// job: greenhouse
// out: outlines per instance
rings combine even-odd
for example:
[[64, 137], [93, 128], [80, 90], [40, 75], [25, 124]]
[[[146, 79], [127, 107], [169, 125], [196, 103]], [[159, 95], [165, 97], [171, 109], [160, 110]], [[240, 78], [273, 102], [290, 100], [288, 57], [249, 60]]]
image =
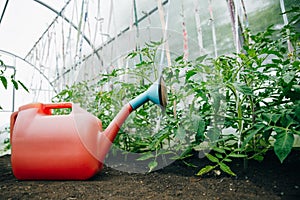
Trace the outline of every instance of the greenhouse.
[[181, 199], [300, 199], [300, 177], [296, 171], [300, 165], [300, 61], [299, 57], [300, 43], [300, 0], [147, 0], [112, 0], [108, 1], [94, 0], [25, 0], [21, 1], [3, 0], [0, 4], [0, 166], [1, 170], [0, 199]]

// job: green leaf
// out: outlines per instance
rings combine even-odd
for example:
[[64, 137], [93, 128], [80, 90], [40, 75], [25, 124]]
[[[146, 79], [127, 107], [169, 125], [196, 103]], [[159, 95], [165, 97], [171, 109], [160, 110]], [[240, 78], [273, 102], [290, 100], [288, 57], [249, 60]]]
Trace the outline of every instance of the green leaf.
[[190, 167], [196, 168], [197, 166], [192, 163], [187, 162], [183, 160], [182, 160], [184, 164]]
[[194, 70], [188, 70], [186, 73], [186, 80], [188, 81], [190, 78], [191, 77], [196, 74], [197, 74], [196, 70], [192, 69]]
[[243, 154], [238, 154], [233, 152], [228, 155], [229, 157], [238, 158], [244, 158], [248, 156]]
[[2, 76], [0, 76], [1, 81], [5, 89], [7, 89], [7, 81], [6, 77]]
[[246, 52], [248, 53], [250, 57], [256, 57], [257, 54], [256, 53], [255, 49], [250, 49]]
[[281, 59], [272, 59], [272, 61], [273, 63], [278, 64], [282, 62]]
[[216, 153], [215, 156], [220, 159], [222, 159], [223, 158], [222, 154], [218, 153]]
[[294, 92], [300, 93], [300, 85], [293, 85], [292, 88], [296, 91]]
[[22, 87], [25, 91], [29, 92], [28, 88], [20, 81], [18, 79], [18, 82]]
[[149, 66], [147, 65], [153, 64], [153, 62], [149, 62], [141, 61], [140, 63], [136, 64], [136, 67]]
[[240, 83], [237, 83], [233, 85], [235, 86], [237, 90], [246, 95], [251, 95], [249, 96], [253, 95], [253, 93], [252, 89], [248, 86], [244, 84]]
[[193, 149], [193, 148], [194, 147], [190, 146], [188, 147], [180, 154], [179, 158], [182, 159], [186, 158], [190, 156]]
[[[249, 59], [248, 56], [247, 56], [243, 53], [237, 55], [241, 58], [241, 59], [246, 61], [247, 60]], [[250, 54], [248, 55], [251, 56], [250, 53], [250, 51], [246, 51]], [[246, 46], [246, 48], [247, 48], [247, 47]], [[252, 57], [253, 57], [253, 56], [252, 55]]]
[[264, 157], [263, 155], [256, 155], [252, 158], [255, 160], [259, 161], [263, 161]]
[[179, 139], [180, 141], [184, 141], [185, 140], [186, 132], [184, 128], [180, 126], [179, 126], [177, 130], [176, 129], [176, 134], [175, 138]]
[[148, 153], [145, 153], [140, 157], [135, 160], [141, 161], [149, 159], [154, 157], [154, 155], [150, 152], [146, 152]]
[[242, 148], [244, 148], [255, 135], [262, 130], [265, 126], [265, 124], [261, 123], [260, 124], [256, 124], [252, 129], [247, 132], [249, 132], [248, 134], [244, 140], [242, 144]]
[[206, 156], [211, 162], [219, 163], [219, 159], [218, 158], [211, 155], [212, 154], [207, 153]]
[[266, 113], [263, 113], [262, 116], [263, 119], [266, 120], [266, 121], [269, 125], [271, 122], [276, 123], [278, 123], [276, 122], [280, 119], [281, 115], [281, 114]]
[[18, 88], [18, 82], [13, 79], [11, 79], [11, 81], [13, 84], [15, 89], [18, 90], [19, 86]]
[[222, 154], [226, 153], [224, 149], [214, 146], [213, 149], [213, 150]]
[[295, 76], [295, 72], [288, 72], [290, 73], [285, 73], [283, 77], [283, 81], [288, 84], [293, 80]]
[[204, 174], [209, 172], [215, 168], [215, 166], [208, 165], [206, 166], [199, 171], [196, 175], [200, 176]]
[[279, 51], [267, 50], [266, 53], [275, 55], [279, 57], [280, 58], [284, 57], [283, 56]]
[[209, 142], [213, 144], [219, 139], [220, 135], [220, 130], [218, 128], [214, 127], [210, 129], [209, 128], [207, 135], [209, 139]]
[[135, 52], [131, 52], [133, 53], [129, 53], [126, 58], [133, 58], [138, 54]]
[[157, 161], [154, 160], [152, 161], [148, 164], [149, 170], [150, 173], [155, 167], [157, 167], [158, 164]]
[[274, 144], [274, 149], [275, 153], [279, 159], [282, 164], [284, 160], [288, 155], [290, 153], [293, 146], [294, 140], [294, 135], [288, 131], [277, 128], [273, 129], [275, 130], [277, 134], [275, 137], [276, 140]]
[[163, 42], [163, 40], [159, 40], [161, 41], [150, 41], [150, 42], [154, 47], [157, 46], [161, 45]]
[[300, 101], [297, 106], [295, 108], [295, 115], [298, 120], [299, 123], [300, 121]]
[[223, 159], [223, 161], [230, 162], [232, 162], [232, 160], [228, 158], [224, 158], [226, 159]]
[[273, 114], [271, 118], [271, 120], [273, 123], [277, 123], [278, 119], [279, 120], [281, 116], [281, 114]]
[[229, 166], [224, 163], [220, 163], [219, 166], [220, 164], [220, 169], [224, 172], [230, 175], [235, 176], [237, 175], [233, 172], [232, 171]]
[[205, 138], [204, 134], [205, 128], [205, 123], [201, 118], [198, 124], [197, 131], [197, 132], [195, 136], [195, 139], [197, 143], [198, 143], [202, 142]]
[[178, 62], [183, 60], [183, 55], [179, 56], [175, 59], [175, 62]]
[[196, 57], [196, 61], [200, 63], [204, 61], [204, 60], [207, 56], [208, 55], [205, 55], [201, 56], [197, 58]]

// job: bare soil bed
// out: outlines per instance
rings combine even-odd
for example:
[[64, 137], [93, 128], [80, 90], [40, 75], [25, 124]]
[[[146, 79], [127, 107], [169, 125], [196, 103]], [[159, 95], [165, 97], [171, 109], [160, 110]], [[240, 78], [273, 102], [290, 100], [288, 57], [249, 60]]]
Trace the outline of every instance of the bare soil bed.
[[0, 199], [67, 199], [71, 200], [78, 199], [170, 199], [267, 199], [300, 199], [300, 151], [293, 151], [282, 165], [278, 160], [273, 152], [269, 152], [263, 162], [249, 161], [248, 169], [245, 171], [241, 160], [235, 160], [230, 166], [237, 176], [233, 177], [222, 174], [218, 176], [214, 173], [209, 174], [202, 177], [195, 176], [198, 170], [209, 162], [204, 158], [200, 159], [196, 155], [187, 161], [197, 166], [197, 168], [188, 167], [181, 161], [177, 161], [162, 169], [147, 174], [129, 173], [116, 170], [110, 167], [105, 166], [101, 172], [89, 180], [85, 181], [19, 181], [13, 175], [11, 167], [10, 156], [8, 155], [0, 157]]

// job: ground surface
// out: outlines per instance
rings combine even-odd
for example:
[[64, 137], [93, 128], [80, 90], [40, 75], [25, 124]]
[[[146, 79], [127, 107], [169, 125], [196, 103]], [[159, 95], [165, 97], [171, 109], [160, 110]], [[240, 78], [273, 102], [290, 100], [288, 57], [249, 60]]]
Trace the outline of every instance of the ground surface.
[[170, 199], [266, 199], [300, 199], [300, 152], [296, 151], [291, 154], [281, 165], [272, 153], [269, 153], [264, 162], [260, 163], [253, 161], [249, 162], [247, 171], [243, 171], [243, 166], [241, 161], [236, 161], [232, 163], [231, 168], [237, 173], [237, 177], [232, 177], [225, 175], [221, 175], [211, 174], [204, 177], [198, 177], [194, 175], [197, 171], [207, 163], [207, 159], [200, 159], [196, 156], [188, 161], [199, 166], [195, 168], [188, 167], [180, 161], [175, 162], [163, 169], [146, 174], [127, 173], [106, 167], [98, 174], [91, 179], [86, 181], [19, 181], [14, 177], [11, 169], [10, 156], [7, 155], [0, 157], [0, 199], [67, 199], [71, 200], [78, 199]]

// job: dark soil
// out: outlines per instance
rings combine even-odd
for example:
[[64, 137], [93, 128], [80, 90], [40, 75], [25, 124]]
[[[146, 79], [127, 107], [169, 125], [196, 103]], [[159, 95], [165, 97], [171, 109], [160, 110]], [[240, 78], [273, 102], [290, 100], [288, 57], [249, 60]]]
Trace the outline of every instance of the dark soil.
[[249, 161], [247, 170], [243, 171], [243, 165], [241, 160], [237, 160], [231, 163], [231, 168], [237, 174], [236, 178], [223, 174], [217, 176], [215, 172], [201, 177], [195, 176], [198, 170], [209, 162], [205, 159], [199, 159], [196, 155], [187, 161], [198, 166], [197, 168], [188, 167], [181, 161], [177, 161], [166, 167], [160, 170], [145, 174], [131, 173], [122, 172], [106, 166], [102, 171], [91, 179], [86, 181], [18, 181], [13, 175], [10, 162], [10, 155], [0, 157], [0, 199], [67, 199], [71, 200], [78, 199], [180, 199], [265, 199], [300, 199], [300, 152], [296, 151], [291, 153], [282, 165], [272, 152], [268, 153], [263, 162]]

